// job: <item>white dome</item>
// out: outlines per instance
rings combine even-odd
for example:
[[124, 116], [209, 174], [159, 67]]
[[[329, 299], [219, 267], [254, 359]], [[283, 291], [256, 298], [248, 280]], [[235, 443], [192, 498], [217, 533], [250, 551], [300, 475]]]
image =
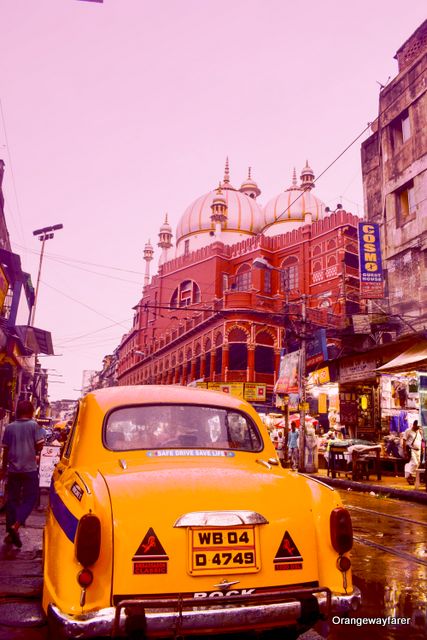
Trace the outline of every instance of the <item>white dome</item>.
[[[221, 241], [227, 243], [227, 234], [231, 243], [237, 242], [236, 233], [254, 235], [258, 233], [263, 225], [262, 209], [254, 199], [245, 194], [230, 188], [226, 188], [224, 184], [222, 196], [227, 206], [227, 219], [224, 224], [222, 232]], [[177, 245], [188, 236], [200, 233], [206, 235], [205, 245], [210, 244], [214, 239], [208, 233], [215, 230], [215, 224], [211, 221], [213, 200], [219, 197], [216, 189], [198, 198], [186, 209], [177, 226], [176, 235]]]
[[303, 189], [297, 186], [296, 181], [295, 172], [293, 183], [290, 188], [268, 201], [263, 210], [264, 227], [263, 232], [267, 235], [278, 235], [302, 226], [305, 222], [306, 215], [310, 214], [313, 222], [323, 218], [325, 215], [325, 204], [312, 193], [311, 189]]

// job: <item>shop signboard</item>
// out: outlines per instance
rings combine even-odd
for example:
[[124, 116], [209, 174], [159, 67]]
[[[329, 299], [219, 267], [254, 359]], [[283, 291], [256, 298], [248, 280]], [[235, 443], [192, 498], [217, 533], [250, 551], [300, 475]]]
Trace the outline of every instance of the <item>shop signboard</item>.
[[375, 223], [360, 222], [358, 226], [360, 265], [360, 292], [361, 298], [368, 299], [378, 299], [384, 297], [384, 283], [381, 256], [379, 225]]
[[274, 389], [274, 393], [297, 393], [299, 390], [299, 380], [298, 382], [299, 372], [300, 350], [281, 356], [278, 379], [277, 380]]
[[342, 384], [375, 379], [377, 374], [376, 369], [376, 360], [367, 358], [353, 358], [340, 363], [339, 376], [339, 382]]
[[266, 384], [252, 383], [244, 383], [244, 399], [250, 402], [266, 402]]
[[308, 385], [312, 384], [317, 386], [328, 383], [331, 381], [329, 367], [324, 367], [314, 371], [309, 374], [308, 379]]
[[50, 487], [53, 471], [60, 458], [60, 454], [61, 446], [44, 446], [41, 451], [40, 457], [39, 474], [39, 486], [43, 488]]
[[227, 383], [225, 382], [208, 382], [208, 389], [219, 391], [223, 392], [238, 398], [243, 399], [244, 397], [244, 383], [234, 382]]
[[8, 291], [9, 287], [9, 282], [4, 271], [2, 267], [0, 265], [0, 311], [3, 307], [4, 301]]
[[306, 350], [306, 366], [309, 367], [322, 363], [328, 359], [326, 336], [326, 329], [319, 329], [313, 333], [313, 336], [307, 341]]

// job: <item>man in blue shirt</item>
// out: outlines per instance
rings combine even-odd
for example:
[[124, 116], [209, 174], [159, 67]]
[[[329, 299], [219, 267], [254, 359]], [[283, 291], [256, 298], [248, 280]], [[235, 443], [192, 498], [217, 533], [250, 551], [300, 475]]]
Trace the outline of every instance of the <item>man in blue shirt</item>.
[[21, 547], [22, 543], [18, 531], [21, 525], [23, 525], [34, 507], [38, 497], [38, 469], [36, 457], [45, 443], [42, 429], [33, 419], [34, 407], [30, 401], [22, 401], [17, 404], [16, 420], [7, 425], [3, 437], [3, 468], [0, 473], [4, 475], [7, 468], [7, 478], [6, 529], [8, 534], [4, 541], [13, 544], [17, 547]]
[[292, 469], [295, 470], [298, 468], [298, 458], [299, 456], [298, 451], [299, 437], [299, 433], [296, 429], [295, 423], [291, 423], [291, 429], [288, 434], [288, 447], [289, 457]]

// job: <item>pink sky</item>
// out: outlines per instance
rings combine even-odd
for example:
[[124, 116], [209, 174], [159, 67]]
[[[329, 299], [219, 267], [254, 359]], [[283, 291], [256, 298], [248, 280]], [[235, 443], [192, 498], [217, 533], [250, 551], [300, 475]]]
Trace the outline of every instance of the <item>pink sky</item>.
[[[7, 163], [4, 185], [6, 216], [14, 251], [21, 255], [23, 266], [36, 279], [40, 243], [31, 235], [34, 229], [62, 222], [65, 227], [47, 244], [35, 324], [52, 332], [57, 357], [43, 358], [43, 365], [51, 368], [50, 399], [78, 397], [83, 369], [100, 369], [103, 355], [112, 351], [131, 324], [132, 308], [141, 295], [144, 267], [141, 251], [149, 237], [154, 245], [166, 210], [173, 229], [189, 202], [217, 185], [223, 174], [225, 155], [229, 155], [232, 184], [239, 187], [249, 166], [262, 191], [259, 201], [263, 204], [289, 186], [294, 165], [299, 173], [307, 158], [317, 176], [377, 114], [379, 85], [398, 73], [394, 53], [426, 17], [426, 0], [412, 0], [405, 5], [395, 0], [361, 0], [356, 4], [333, 0], [307, 0], [303, 3], [280, 0], [163, 0], [105, 0], [103, 4], [67, 0], [0, 0], [0, 52], [2, 63], [0, 94], [4, 121], [0, 120], [0, 156]], [[363, 216], [359, 142], [317, 183], [316, 194], [330, 207], [341, 201], [346, 209]], [[114, 267], [108, 270], [85, 262]]]

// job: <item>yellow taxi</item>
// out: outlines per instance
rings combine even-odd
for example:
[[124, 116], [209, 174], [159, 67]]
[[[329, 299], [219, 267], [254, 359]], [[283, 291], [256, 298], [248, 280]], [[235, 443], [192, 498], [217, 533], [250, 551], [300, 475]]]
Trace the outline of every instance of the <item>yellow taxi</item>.
[[334, 490], [311, 478], [282, 468], [264, 425], [250, 404], [219, 392], [171, 386], [134, 386], [103, 389], [89, 394], [81, 401], [63, 455], [53, 474], [44, 540], [44, 577], [43, 604], [52, 638], [118, 637], [140, 632], [149, 638], [285, 628], [290, 635], [302, 633], [321, 618], [358, 608], [361, 593], [352, 584], [351, 566], [352, 528], [350, 516]]

